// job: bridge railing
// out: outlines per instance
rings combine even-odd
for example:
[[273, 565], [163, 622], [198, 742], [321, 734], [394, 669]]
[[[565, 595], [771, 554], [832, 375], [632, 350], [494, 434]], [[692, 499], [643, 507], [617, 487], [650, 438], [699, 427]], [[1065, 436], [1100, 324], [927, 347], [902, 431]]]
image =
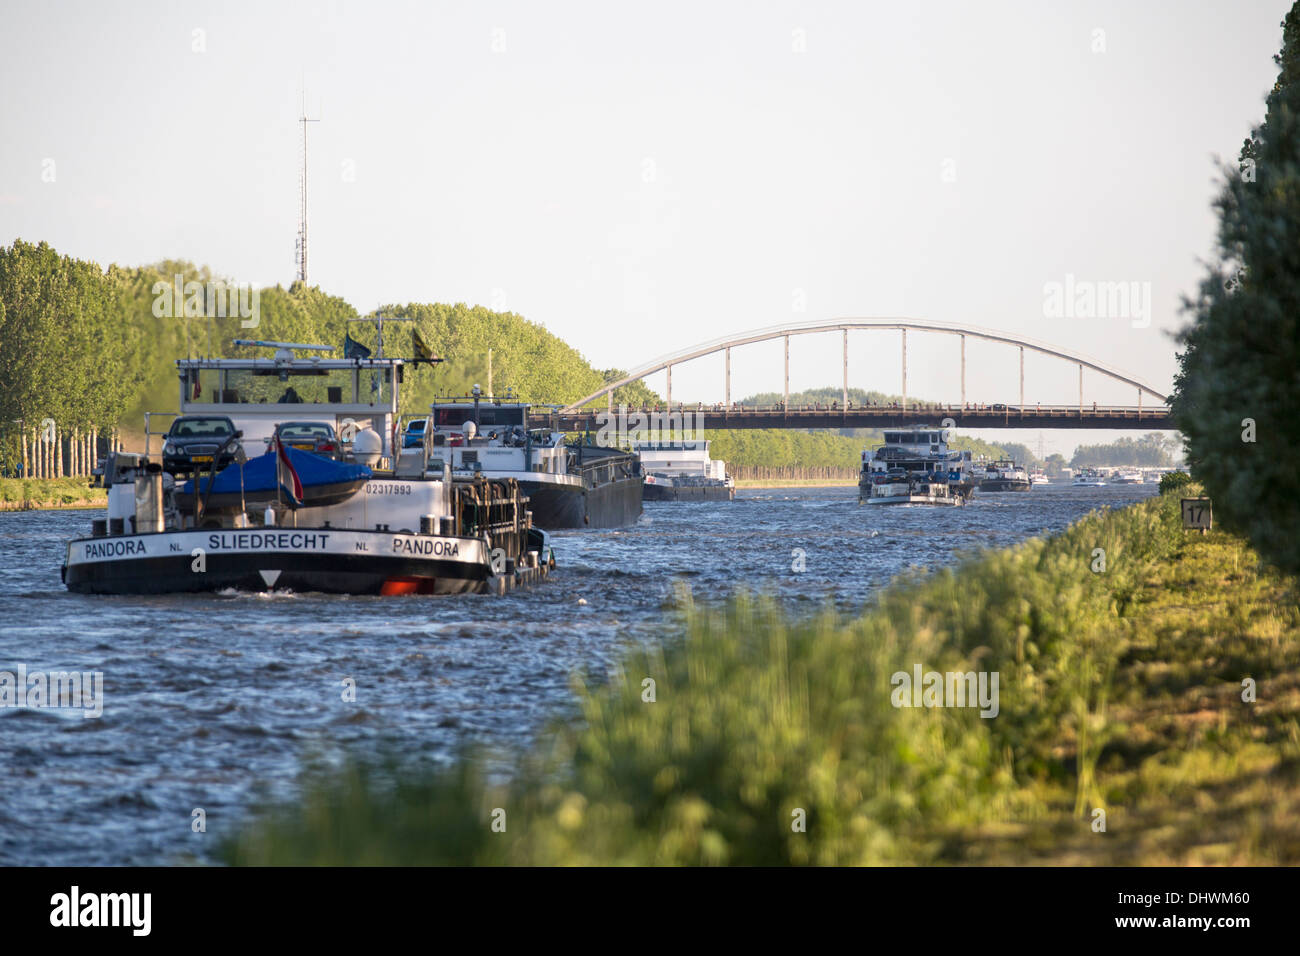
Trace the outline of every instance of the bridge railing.
[[947, 418], [960, 428], [1081, 428], [1174, 430], [1170, 408], [1163, 405], [1044, 405], [1022, 406], [999, 403], [933, 404], [847, 404], [831, 403], [745, 405], [738, 402], [725, 407], [722, 403], [673, 403], [621, 409], [629, 417], [620, 419], [620, 410], [594, 409], [530, 417], [530, 425], [569, 431], [589, 431], [611, 426], [617, 429], [704, 427], [714, 429], [793, 428], [896, 428], [914, 425], [942, 427]]
[[[1171, 412], [1167, 405], [1102, 405], [1097, 403], [1061, 405], [1023, 405], [996, 403], [906, 403], [848, 403], [843, 406], [836, 402], [826, 403], [756, 404], [734, 403], [674, 403], [670, 406], [665, 403], [634, 407], [615, 406], [613, 415], [625, 410], [629, 414], [705, 412], [714, 415], [788, 415], [811, 414], [825, 415], [844, 412], [863, 413], [881, 412], [923, 416], [938, 413], [970, 414], [979, 413], [1030, 416], [1130, 415], [1135, 418], [1162, 418]], [[579, 411], [559, 413], [564, 417], [591, 417], [608, 414], [605, 409], [588, 409]]]

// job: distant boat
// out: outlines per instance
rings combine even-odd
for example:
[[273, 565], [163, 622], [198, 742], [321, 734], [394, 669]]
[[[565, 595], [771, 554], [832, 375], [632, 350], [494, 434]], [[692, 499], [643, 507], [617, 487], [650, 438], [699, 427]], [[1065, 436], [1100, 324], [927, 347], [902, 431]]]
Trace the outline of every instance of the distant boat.
[[1106, 482], [1103, 476], [1098, 470], [1089, 468], [1090, 469], [1084, 469], [1075, 474], [1071, 483], [1074, 486], [1085, 486], [1092, 487], [1105, 486]]
[[974, 489], [974, 482], [970, 476], [971, 452], [950, 450], [940, 428], [929, 426], [913, 426], [905, 429], [891, 429], [884, 433], [885, 444], [876, 448], [874, 452], [863, 450], [859, 486], [859, 502], [874, 505], [916, 504], [947, 506], [960, 506], [966, 503]]
[[1114, 481], [1119, 484], [1141, 484], [1143, 480], [1142, 474], [1140, 470], [1132, 469], [1119, 472]]
[[1050, 478], [1040, 469], [1031, 473], [1029, 477], [1031, 484], [1046, 484], [1050, 483]]
[[643, 501], [734, 501], [735, 479], [726, 474], [724, 461], [710, 458], [708, 440], [701, 439], [697, 441], [640, 441], [631, 443], [632, 449], [639, 455], [644, 475]]
[[980, 492], [996, 492], [1027, 491], [1031, 490], [1031, 481], [1025, 469], [1011, 460], [998, 460], [985, 467], [985, 476], [977, 483]]

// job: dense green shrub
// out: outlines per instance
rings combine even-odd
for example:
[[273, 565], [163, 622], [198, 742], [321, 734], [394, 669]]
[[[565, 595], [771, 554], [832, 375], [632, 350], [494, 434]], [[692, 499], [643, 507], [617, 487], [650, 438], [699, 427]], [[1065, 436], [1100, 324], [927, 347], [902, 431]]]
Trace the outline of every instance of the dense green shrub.
[[1300, 571], [1300, 418], [1294, 415], [1300, 396], [1300, 249], [1300, 9], [1297, 5], [1285, 16], [1279, 78], [1267, 99], [1266, 119], [1242, 146], [1238, 170], [1225, 170], [1225, 183], [1216, 204], [1219, 215], [1218, 256], [1190, 306], [1195, 321], [1181, 336], [1187, 350], [1181, 356], [1173, 407], [1177, 428], [1186, 436], [1187, 459], [1193, 473], [1215, 500], [1216, 516], [1227, 527], [1244, 531], [1261, 554], [1287, 572]]

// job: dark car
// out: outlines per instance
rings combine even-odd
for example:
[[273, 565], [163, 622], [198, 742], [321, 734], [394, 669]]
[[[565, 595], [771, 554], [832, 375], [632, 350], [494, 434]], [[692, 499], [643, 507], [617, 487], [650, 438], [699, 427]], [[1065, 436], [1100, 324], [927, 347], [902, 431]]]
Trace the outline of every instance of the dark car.
[[209, 470], [220, 471], [234, 461], [237, 441], [232, 441], [238, 434], [231, 418], [223, 416], [182, 416], [175, 419], [164, 440], [163, 453], [163, 469], [172, 475]]
[[277, 425], [275, 432], [285, 446], [337, 459], [342, 459], [342, 447], [333, 427], [325, 422], [285, 422]]

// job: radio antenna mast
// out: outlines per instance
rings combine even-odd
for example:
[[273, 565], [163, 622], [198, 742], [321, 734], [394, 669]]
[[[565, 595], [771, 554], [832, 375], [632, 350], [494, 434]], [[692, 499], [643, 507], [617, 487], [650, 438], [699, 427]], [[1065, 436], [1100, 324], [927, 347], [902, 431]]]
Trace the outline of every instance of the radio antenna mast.
[[319, 118], [309, 118], [306, 113], [305, 87], [302, 98], [302, 110], [299, 122], [302, 127], [302, 160], [300, 182], [299, 228], [297, 242], [298, 263], [297, 280], [306, 284], [308, 277], [308, 177], [307, 167], [308, 147], [307, 126], [308, 122], [320, 122]]

